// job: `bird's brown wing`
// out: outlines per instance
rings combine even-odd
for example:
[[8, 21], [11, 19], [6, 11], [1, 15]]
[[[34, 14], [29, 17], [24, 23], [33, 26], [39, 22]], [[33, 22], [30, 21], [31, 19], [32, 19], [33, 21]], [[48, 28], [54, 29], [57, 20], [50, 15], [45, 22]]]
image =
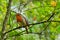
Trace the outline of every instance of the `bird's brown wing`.
[[[24, 16], [23, 15], [23, 19], [24, 25], [28, 25], [28, 22]], [[25, 29], [26, 29], [26, 33], [28, 33], [28, 26], [26, 26]]]

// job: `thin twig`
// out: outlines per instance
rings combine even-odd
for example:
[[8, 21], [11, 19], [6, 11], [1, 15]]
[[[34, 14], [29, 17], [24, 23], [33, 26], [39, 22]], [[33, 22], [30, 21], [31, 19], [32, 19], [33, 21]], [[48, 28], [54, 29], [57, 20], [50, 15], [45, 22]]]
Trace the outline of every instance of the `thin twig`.
[[[51, 23], [47, 24], [43, 31], [40, 32], [40, 35], [45, 29], [46, 31], [46, 29], [49, 25]], [[48, 21], [53, 17], [55, 13], [52, 13], [52, 14], [48, 20], [46, 21]]]
[[31, 1], [32, 3], [32, 0], [28, 0], [27, 3], [24, 4], [24, 7], [30, 3]]
[[[48, 23], [47, 25], [45, 26], [45, 28], [40, 32], [40, 36], [42, 34], [42, 32], [44, 32], [48, 27], [50, 25], [51, 22]], [[51, 20], [52, 17], [55, 15], [55, 8], [54, 8], [54, 11], [52, 12], [52, 14], [47, 21]], [[48, 40], [46, 36], [47, 36], [48, 34], [47, 35], [45, 34], [46, 40]], [[46, 32], [45, 32], [46, 33]]]

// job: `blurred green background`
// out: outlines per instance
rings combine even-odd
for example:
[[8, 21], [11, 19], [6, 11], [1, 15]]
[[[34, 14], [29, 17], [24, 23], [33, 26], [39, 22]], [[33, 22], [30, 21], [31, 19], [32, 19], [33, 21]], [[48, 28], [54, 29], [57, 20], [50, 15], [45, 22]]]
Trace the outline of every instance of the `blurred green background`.
[[[51, 5], [51, 1], [54, 1], [54, 0], [12, 0], [12, 3], [11, 3], [12, 5], [11, 5], [11, 13], [10, 13], [10, 17], [8, 18], [8, 21], [6, 25], [6, 28], [5, 31], [11, 30], [9, 30], [17, 27], [19, 27], [17, 26], [18, 25], [16, 21], [16, 13], [18, 13], [18, 7], [20, 7], [22, 11], [22, 15], [25, 16], [29, 23], [29, 24], [34, 24], [35, 23], [43, 21], [48, 20], [50, 16], [51, 16], [55, 9], [55, 15], [49, 20], [60, 21], [60, 0], [56, 0], [56, 7], [54, 7]], [[25, 29], [23, 28], [15, 30], [8, 33], [7, 36], [6, 40], [60, 40], [60, 23], [59, 22], [47, 22], [47, 23], [41, 23], [42, 24], [32, 25], [28, 27], [33, 27], [29, 29], [29, 32], [33, 32], [28, 34], [25, 34], [25, 32], [22, 32], [22, 31], [24, 31]], [[1, 36], [2, 25], [3, 26], [2, 24], [3, 24], [3, 22], [6, 14], [6, 11], [7, 11], [8, 0], [0, 0], [0, 36]], [[48, 23], [49, 24], [48, 26], [48, 28], [46, 28], [46, 30], [42, 31]], [[42, 33], [41, 34], [38, 34], [39, 33], [42, 31]], [[37, 33], [37, 34], [34, 34], [34, 33]], [[15, 12], [17, 12], [15, 13]], [[26, 5], [25, 5], [26, 4]], [[25, 6], [24, 5], [25, 5]], [[49, 24], [50, 23], [50, 24]], [[21, 32], [22, 32], [22, 33]]]

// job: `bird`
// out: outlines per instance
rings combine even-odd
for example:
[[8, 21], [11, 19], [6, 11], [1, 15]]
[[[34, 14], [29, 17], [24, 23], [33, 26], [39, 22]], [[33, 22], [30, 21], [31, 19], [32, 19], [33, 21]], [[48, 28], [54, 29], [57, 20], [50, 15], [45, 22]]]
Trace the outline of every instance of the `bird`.
[[25, 26], [24, 28], [26, 29], [26, 33], [28, 33], [28, 26], [26, 26], [24, 25], [28, 25], [28, 21], [26, 19], [22, 14], [18, 13], [16, 13], [16, 18], [17, 22], [19, 25], [20, 26]]

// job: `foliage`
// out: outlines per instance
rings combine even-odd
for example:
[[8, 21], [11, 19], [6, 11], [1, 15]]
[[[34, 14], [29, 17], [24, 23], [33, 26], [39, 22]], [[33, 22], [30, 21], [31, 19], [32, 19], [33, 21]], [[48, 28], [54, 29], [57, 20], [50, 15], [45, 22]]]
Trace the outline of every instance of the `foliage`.
[[[28, 20], [29, 24], [33, 24], [37, 22], [41, 22], [42, 21], [48, 20], [49, 18], [52, 14], [54, 12], [55, 9], [55, 14], [54, 17], [51, 18], [50, 20], [54, 20], [54, 21], [60, 21], [60, 0], [57, 1], [57, 0], [56, 0], [56, 4], [53, 4], [51, 3], [52, 0], [33, 0], [33, 1], [28, 1], [28, 0], [18, 0], [16, 1], [16, 0], [12, 0], [12, 5], [11, 5], [11, 13], [10, 13], [10, 16], [7, 23], [7, 22], [5, 31], [7, 31], [10, 30], [14, 28], [18, 27], [18, 24], [16, 20], [16, 13], [15, 12], [18, 12], [19, 10], [18, 9], [20, 6], [22, 11], [23, 10], [22, 15], [26, 17], [26, 19]], [[31, 34], [25, 34], [25, 32], [22, 32], [22, 31], [26, 30], [23, 28], [12, 31], [7, 34], [7, 40], [14, 40], [15, 39], [15, 40], [39, 40], [39, 39], [46, 40], [48, 39], [48, 40], [55, 40], [58, 34], [60, 34], [60, 23], [59, 22], [51, 22], [46, 30], [42, 32], [42, 34], [39, 35], [39, 34], [34, 34], [34, 33], [40, 33], [45, 27], [50, 22], [39, 24], [38, 25], [31, 25], [32, 28], [31, 28], [28, 30], [29, 32], [33, 32]], [[1, 32], [2, 29], [2, 25], [6, 14], [6, 10], [7, 10], [7, 4], [8, 4], [8, 0], [0, 0], [0, 32]], [[16, 34], [21, 34], [20, 36]], [[27, 3], [27, 5], [24, 4]], [[1, 33], [0, 33], [0, 36], [1, 36]], [[48, 37], [47, 39], [46, 37]], [[22, 32], [22, 33], [19, 32]], [[52, 6], [52, 5], [54, 5]], [[22, 8], [22, 7], [24, 7]], [[27, 2], [28, 2], [28, 3]], [[55, 3], [55, 2], [54, 2]], [[24, 5], [25, 5], [25, 6]], [[56, 7], [55, 7], [56, 6]], [[30, 27], [30, 26], [29, 26]]]

